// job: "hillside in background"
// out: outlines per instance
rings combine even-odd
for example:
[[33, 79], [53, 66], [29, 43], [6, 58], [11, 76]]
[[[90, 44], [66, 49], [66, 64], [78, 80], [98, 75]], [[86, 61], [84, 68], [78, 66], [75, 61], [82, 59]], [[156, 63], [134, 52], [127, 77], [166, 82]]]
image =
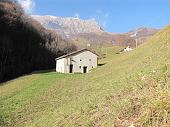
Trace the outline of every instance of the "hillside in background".
[[50, 73], [46, 72], [40, 72], [25, 76], [6, 83], [0, 86], [1, 91], [0, 94], [0, 125], [4, 127], [10, 126], [45, 127], [49, 126], [52, 127], [61, 127], [65, 126], [72, 127], [78, 126], [103, 127], [128, 127], [132, 126], [139, 127], [170, 127], [170, 54], [170, 26], [168, 26], [159, 32], [138, 48], [131, 52], [123, 54], [115, 54], [120, 49], [117, 47], [106, 47], [102, 49], [102, 52], [107, 54], [105, 58], [99, 61], [100, 66], [88, 74], [76, 74], [72, 75], [68, 74], [60, 74], [53, 72]]
[[[135, 30], [130, 31], [124, 34], [126, 35], [133, 38], [133, 39], [137, 39], [137, 40], [139, 43], [139, 45], [147, 41], [147, 39], [151, 37], [156, 34], [159, 30], [159, 29], [152, 28], [142, 27], [140, 28], [139, 28]], [[137, 36], [134, 36], [135, 35]]]
[[129, 37], [129, 36], [121, 34], [116, 34], [105, 32], [101, 32], [103, 33], [83, 33], [75, 35], [74, 34], [70, 40], [72, 41], [72, 42], [77, 44], [78, 45], [82, 44], [83, 45], [85, 46], [89, 44], [93, 45], [106, 46], [106, 45], [109, 46], [128, 46], [128, 45], [132, 47], [136, 46], [135, 45], [135, 39]]
[[[77, 43], [78, 44], [80, 43], [89, 44], [87, 43], [94, 44], [113, 45], [118, 46], [128, 46], [134, 47], [136, 46], [135, 41], [137, 39], [139, 45], [143, 43], [149, 38], [159, 31], [158, 29], [150, 28], [145, 28], [145, 27], [137, 29], [138, 30], [133, 30], [129, 32], [122, 34], [118, 34], [106, 32], [97, 22], [96, 20], [92, 19], [88, 20], [84, 20], [77, 18], [70, 17], [66, 18], [59, 17], [53, 16], [46, 15], [48, 16], [46, 16], [32, 15], [33, 18], [42, 24], [45, 28], [50, 29], [55, 31], [63, 37]], [[130, 37], [135, 34], [137, 34], [137, 37]]]
[[29, 73], [35, 70], [48, 69], [55, 68], [55, 57], [60, 56], [69, 52], [76, 50], [76, 47], [72, 44], [64, 40], [56, 33], [50, 30], [47, 30], [39, 23], [24, 13], [22, 9], [18, 3], [16, 1], [12, 0], [1, 0], [0, 3], [0, 82], [13, 78], [14, 78], [23, 74]]

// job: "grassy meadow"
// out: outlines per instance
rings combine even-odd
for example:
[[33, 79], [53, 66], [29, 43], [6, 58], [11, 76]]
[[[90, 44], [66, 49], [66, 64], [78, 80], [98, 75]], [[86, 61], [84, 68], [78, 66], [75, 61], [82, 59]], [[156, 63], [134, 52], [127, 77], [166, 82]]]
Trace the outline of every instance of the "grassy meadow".
[[38, 72], [18, 78], [0, 85], [0, 126], [5, 127], [76, 127], [80, 126], [85, 127], [130, 127], [132, 124], [137, 127], [170, 127], [170, 26], [168, 26], [134, 51], [128, 53], [116, 54], [120, 48], [118, 47], [110, 47], [103, 49], [103, 52], [107, 54], [105, 58], [98, 61], [103, 66], [100, 66], [88, 74], [61, 74], [53, 72]]

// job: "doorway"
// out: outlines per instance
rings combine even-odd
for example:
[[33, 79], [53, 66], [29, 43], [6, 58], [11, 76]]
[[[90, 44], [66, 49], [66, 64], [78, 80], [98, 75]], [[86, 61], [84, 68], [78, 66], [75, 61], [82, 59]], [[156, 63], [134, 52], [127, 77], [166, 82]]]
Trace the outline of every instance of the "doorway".
[[73, 73], [73, 64], [70, 64], [69, 73]]
[[87, 67], [83, 67], [83, 73], [87, 73]]

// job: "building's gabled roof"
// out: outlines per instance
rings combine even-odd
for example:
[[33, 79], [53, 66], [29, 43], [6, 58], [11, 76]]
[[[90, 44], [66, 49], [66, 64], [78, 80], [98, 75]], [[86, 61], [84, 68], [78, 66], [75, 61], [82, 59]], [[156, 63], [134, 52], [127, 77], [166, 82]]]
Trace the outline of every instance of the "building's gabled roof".
[[88, 49], [80, 49], [82, 50], [78, 50], [73, 52], [59, 57], [54, 60], [57, 60], [68, 57], [74, 55], [81, 53], [85, 51], [89, 51], [98, 56], [100, 56], [98, 54]]

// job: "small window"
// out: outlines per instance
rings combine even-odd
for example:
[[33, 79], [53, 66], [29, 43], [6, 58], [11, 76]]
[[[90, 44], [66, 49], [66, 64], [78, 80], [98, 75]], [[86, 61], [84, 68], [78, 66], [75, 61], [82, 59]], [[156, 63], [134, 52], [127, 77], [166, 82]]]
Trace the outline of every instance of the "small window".
[[80, 61], [82, 61], [81, 58]]
[[88, 60], [91, 61], [91, 59]]
[[92, 67], [93, 69], [93, 66]]
[[81, 69], [81, 66], [78, 67]]

